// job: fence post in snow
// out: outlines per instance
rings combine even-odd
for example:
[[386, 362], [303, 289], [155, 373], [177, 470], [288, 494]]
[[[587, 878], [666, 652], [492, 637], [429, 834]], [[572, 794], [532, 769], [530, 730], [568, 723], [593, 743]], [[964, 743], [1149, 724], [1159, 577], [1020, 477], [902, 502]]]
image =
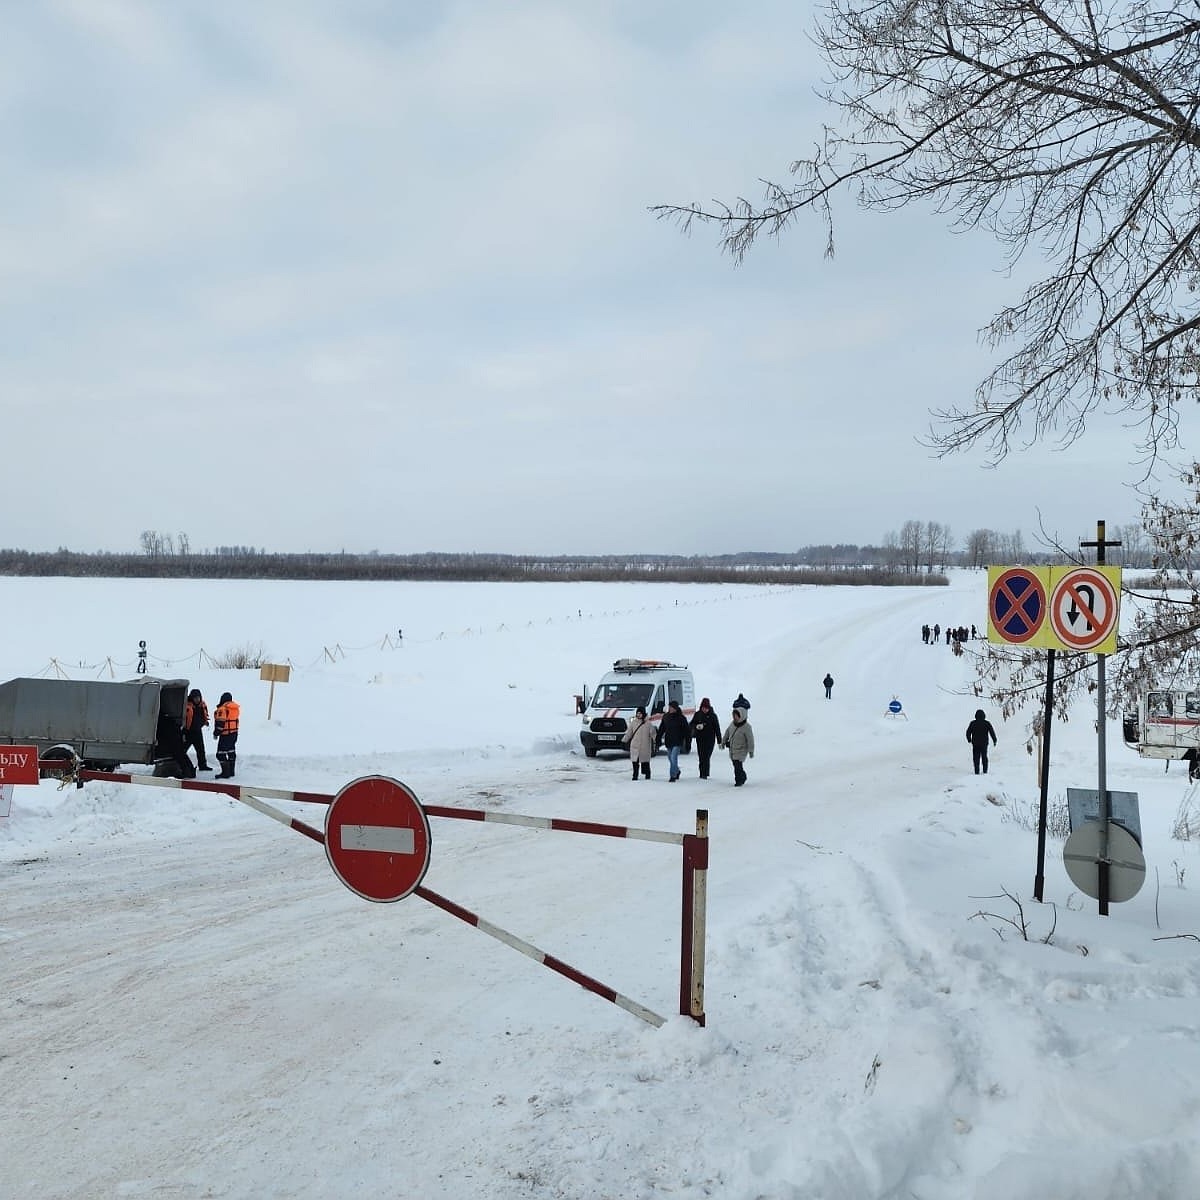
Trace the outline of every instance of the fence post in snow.
[[683, 843], [683, 883], [681, 948], [680, 1014], [691, 1017], [701, 1026], [705, 1026], [704, 987], [708, 850], [708, 810], [696, 810], [696, 834], [685, 835]]

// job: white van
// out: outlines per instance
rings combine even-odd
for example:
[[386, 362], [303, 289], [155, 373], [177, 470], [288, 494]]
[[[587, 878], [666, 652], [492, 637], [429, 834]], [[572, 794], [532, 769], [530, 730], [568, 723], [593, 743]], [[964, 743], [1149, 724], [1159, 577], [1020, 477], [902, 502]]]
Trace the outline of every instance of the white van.
[[[595, 757], [601, 749], [629, 753], [622, 739], [638, 707], [644, 707], [654, 723], [658, 724], [670, 700], [678, 701], [685, 716], [690, 720], [696, 705], [694, 679], [689, 668], [659, 660], [623, 658], [616, 660], [597, 686], [583, 713], [580, 739], [588, 758]], [[690, 737], [682, 752], [690, 753]]]
[[1161, 688], [1149, 690], [1139, 695], [1136, 709], [1123, 713], [1123, 734], [1125, 743], [1144, 757], [1164, 759], [1186, 759], [1191, 765], [1190, 772], [1192, 779], [1200, 775], [1200, 687], [1179, 685], [1172, 688]]

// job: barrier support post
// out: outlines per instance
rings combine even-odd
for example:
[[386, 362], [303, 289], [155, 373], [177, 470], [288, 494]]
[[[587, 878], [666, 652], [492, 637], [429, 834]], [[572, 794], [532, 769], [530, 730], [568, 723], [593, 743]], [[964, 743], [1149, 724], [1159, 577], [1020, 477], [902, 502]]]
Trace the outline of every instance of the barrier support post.
[[680, 1015], [689, 1016], [701, 1026], [705, 1026], [704, 991], [707, 880], [709, 847], [707, 810], [696, 810], [696, 834], [684, 836], [683, 844]]

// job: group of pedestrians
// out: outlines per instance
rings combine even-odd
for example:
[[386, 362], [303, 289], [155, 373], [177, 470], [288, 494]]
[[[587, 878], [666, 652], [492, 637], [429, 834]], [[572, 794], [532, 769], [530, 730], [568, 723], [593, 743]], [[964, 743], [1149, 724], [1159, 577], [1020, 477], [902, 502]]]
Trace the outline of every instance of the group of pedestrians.
[[[633, 781], [651, 778], [651, 760], [658, 746], [665, 747], [668, 758], [668, 781], [673, 783], [682, 776], [678, 757], [690, 740], [696, 747], [699, 779], [709, 779], [713, 751], [719, 747], [728, 750], [734, 774], [734, 786], [739, 787], [746, 783], [745, 761], [754, 757], [755, 744], [753, 731], [748, 719], [750, 701], [740, 692], [732, 705], [732, 720], [723, 732], [708, 697], [703, 697], [690, 722], [684, 715], [677, 700], [671, 700], [657, 728], [643, 707], [638, 707], [633, 721], [622, 739], [629, 748]], [[988, 749], [998, 743], [995, 731], [982, 709], [978, 709], [965, 731], [966, 740], [971, 745], [974, 774], [988, 773]], [[826, 699], [831, 699], [834, 678], [828, 672], [822, 681]]]
[[938, 624], [931, 625], [925, 624], [921, 628], [922, 641], [928, 644], [940, 644], [943, 637], [946, 645], [960, 644], [970, 640], [976, 640], [979, 636], [977, 628], [974, 624], [943, 628]]
[[[221, 770], [215, 779], [225, 779], [235, 777], [236, 751], [240, 719], [240, 707], [229, 692], [223, 692], [212, 715], [213, 733], [216, 740], [216, 758]], [[196, 770], [202, 772], [213, 770], [208, 764], [203, 730], [211, 723], [209, 709], [199, 689], [191, 689], [186, 700], [182, 731], [185, 748], [194, 750], [196, 755]]]
[[697, 750], [699, 779], [709, 779], [712, 754], [718, 746], [727, 749], [733, 767], [735, 787], [746, 783], [745, 760], [754, 756], [754, 735], [748, 720], [749, 702], [740, 692], [732, 707], [732, 720], [723, 733], [718, 718], [708, 697], [703, 697], [691, 720], [683, 714], [678, 701], [671, 700], [658, 728], [649, 718], [644, 707], [639, 707], [623, 738], [630, 751], [633, 781], [651, 778], [651, 760], [658, 744], [667, 749], [669, 782], [675, 782], [682, 776], [678, 757], [690, 740]]

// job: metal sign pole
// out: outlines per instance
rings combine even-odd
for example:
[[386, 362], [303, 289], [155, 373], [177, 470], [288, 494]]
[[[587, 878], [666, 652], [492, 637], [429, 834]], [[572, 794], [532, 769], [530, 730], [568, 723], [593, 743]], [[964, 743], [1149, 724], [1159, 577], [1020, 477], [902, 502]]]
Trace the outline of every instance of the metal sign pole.
[[1037, 901], [1043, 902], [1045, 853], [1048, 812], [1048, 784], [1052, 720], [1053, 716], [1053, 689], [1055, 662], [1055, 651], [1052, 647], [1047, 653], [1047, 666], [1045, 704], [1041, 742], [1039, 819], [1038, 828], [1037, 863], [1035, 876], [1034, 895]]
[[[1098, 784], [1100, 842], [1098, 856], [1098, 915], [1109, 915], [1110, 883], [1109, 879], [1110, 857], [1109, 836], [1111, 816], [1111, 806], [1106, 784], [1106, 701], [1105, 654], [1097, 653]], [[1107, 541], [1105, 534], [1105, 521], [1099, 520], [1097, 524], [1097, 534], [1095, 542], [1081, 542], [1081, 547], [1096, 547], [1098, 565], [1104, 565], [1106, 546], [1120, 546], [1120, 541]]]

